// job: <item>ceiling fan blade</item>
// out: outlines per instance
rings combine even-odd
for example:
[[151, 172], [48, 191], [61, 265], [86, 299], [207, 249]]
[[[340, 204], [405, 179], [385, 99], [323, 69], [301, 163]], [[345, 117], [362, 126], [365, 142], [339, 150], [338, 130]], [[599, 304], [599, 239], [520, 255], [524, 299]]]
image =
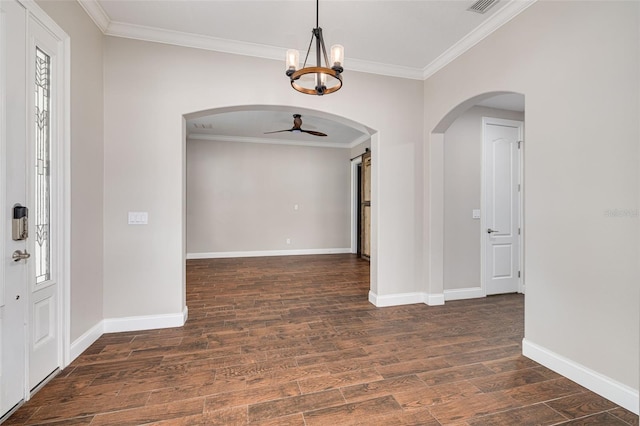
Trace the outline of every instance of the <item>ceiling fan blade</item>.
[[309, 133], [309, 134], [317, 136], [327, 136], [327, 134], [320, 132], [316, 131], [304, 130], [300, 129], [301, 132]]
[[286, 130], [281, 130], [268, 132], [264, 132], [264, 134], [268, 134], [284, 132], [290, 132], [293, 130], [289, 129], [284, 129]]
[[264, 134], [270, 134], [284, 132], [302, 132], [310, 134], [316, 136], [325, 137], [328, 135], [319, 131], [305, 130], [301, 129], [302, 123], [301, 114], [294, 114], [294, 124], [291, 129], [277, 130], [279, 131], [264, 132]]

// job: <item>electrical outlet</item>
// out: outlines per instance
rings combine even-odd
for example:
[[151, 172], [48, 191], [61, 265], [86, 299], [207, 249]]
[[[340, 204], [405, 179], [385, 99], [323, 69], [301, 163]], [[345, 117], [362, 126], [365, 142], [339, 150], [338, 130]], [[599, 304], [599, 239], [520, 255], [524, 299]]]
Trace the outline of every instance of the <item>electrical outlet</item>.
[[291, 239], [289, 238], [286, 239], [286, 244], [289, 244], [287, 245], [291, 244]]

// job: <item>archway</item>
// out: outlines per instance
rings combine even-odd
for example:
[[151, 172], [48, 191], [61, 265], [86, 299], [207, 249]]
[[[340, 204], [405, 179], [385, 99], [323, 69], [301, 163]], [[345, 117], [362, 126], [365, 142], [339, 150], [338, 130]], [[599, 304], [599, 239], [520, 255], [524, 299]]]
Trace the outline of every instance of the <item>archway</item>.
[[[194, 124], [201, 126], [206, 117], [229, 117], [248, 112], [253, 119], [258, 114], [279, 114], [287, 117], [287, 122], [278, 124], [274, 129], [265, 128], [252, 137], [243, 136], [233, 137], [233, 133], [226, 129], [226, 133], [209, 138], [205, 137], [210, 135], [195, 135], [200, 142], [214, 140], [236, 146], [248, 144], [234, 142], [249, 142], [262, 149], [271, 145], [283, 150], [300, 143], [291, 143], [283, 137], [277, 140], [267, 138], [263, 136], [265, 130], [272, 130], [291, 127], [291, 112], [301, 114], [304, 122], [302, 127], [307, 128], [310, 124], [312, 130], [323, 130], [314, 128], [311, 120], [306, 121], [312, 117], [317, 120], [322, 120], [325, 125], [330, 122], [341, 128], [350, 130], [343, 133], [354, 133], [358, 136], [343, 146], [335, 141], [331, 142], [330, 138], [317, 138], [311, 137], [312, 141], [302, 142], [303, 146], [316, 147], [344, 148], [346, 159], [353, 157], [352, 152], [365, 144], [375, 153], [378, 142], [378, 136], [376, 131], [360, 123], [338, 115], [312, 109], [279, 105], [239, 105], [199, 111], [183, 115], [183, 193], [188, 195], [187, 183], [188, 168], [187, 163], [187, 141], [194, 138], [188, 134]], [[184, 195], [182, 208], [183, 214], [183, 274], [186, 273], [185, 264], [187, 259], [215, 257], [236, 257], [282, 255], [343, 253], [351, 253], [353, 248], [351, 236], [356, 225], [353, 221], [354, 213], [350, 211], [347, 219], [350, 229], [346, 245], [337, 247], [310, 249], [306, 247], [295, 247], [296, 239], [283, 234], [279, 235], [280, 243], [286, 242], [287, 246], [279, 247], [273, 245], [265, 247], [238, 249], [237, 246], [227, 250], [201, 250], [195, 253], [190, 252], [188, 218], [191, 210], [187, 209], [187, 195]], [[372, 219], [372, 252], [370, 267], [371, 288], [375, 288], [377, 280], [376, 257], [377, 237], [377, 216], [374, 211]], [[296, 200], [288, 199], [288, 209], [302, 212], [305, 208], [303, 203], [298, 204]], [[345, 191], [353, 191], [353, 185], [345, 181]], [[377, 168], [373, 167], [372, 173], [377, 176]], [[349, 202], [347, 209], [352, 209], [352, 203]], [[216, 129], [207, 128], [212, 132]], [[350, 166], [347, 173], [351, 173]], [[354, 198], [351, 193], [349, 199]], [[269, 161], [268, 157], [263, 160]]]
[[453, 300], [457, 298], [465, 298], [478, 297], [482, 295], [482, 291], [472, 291], [460, 292], [454, 296], [445, 294], [445, 166], [445, 133], [455, 121], [461, 117], [471, 108], [488, 100], [506, 95], [517, 95], [523, 98], [523, 95], [514, 92], [502, 91], [494, 91], [481, 94], [465, 100], [452, 109], [443, 117], [429, 134], [427, 149], [429, 154], [428, 169], [428, 213], [429, 221], [425, 224], [429, 237], [426, 249], [429, 268], [429, 287], [428, 292], [431, 296], [432, 304], [442, 304], [447, 300]]

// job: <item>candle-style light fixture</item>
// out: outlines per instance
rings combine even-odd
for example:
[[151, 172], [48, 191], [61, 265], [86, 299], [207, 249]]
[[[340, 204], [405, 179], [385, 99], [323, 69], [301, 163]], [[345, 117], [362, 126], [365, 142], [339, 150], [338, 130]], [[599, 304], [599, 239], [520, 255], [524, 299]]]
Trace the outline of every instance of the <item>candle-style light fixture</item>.
[[[298, 70], [299, 60], [299, 51], [294, 49], [287, 50], [286, 55], [286, 75], [290, 78], [291, 86], [296, 90], [302, 93], [321, 96], [325, 94], [333, 93], [342, 87], [342, 77], [344, 57], [344, 49], [342, 45], [333, 45], [330, 50], [331, 56], [331, 67], [329, 67], [329, 61], [324, 42], [322, 32], [322, 28], [319, 27], [319, 0], [316, 0], [316, 26], [312, 31], [312, 36], [302, 68]], [[307, 61], [315, 38], [315, 42], [316, 66], [307, 66]], [[325, 66], [321, 63], [323, 58]]]

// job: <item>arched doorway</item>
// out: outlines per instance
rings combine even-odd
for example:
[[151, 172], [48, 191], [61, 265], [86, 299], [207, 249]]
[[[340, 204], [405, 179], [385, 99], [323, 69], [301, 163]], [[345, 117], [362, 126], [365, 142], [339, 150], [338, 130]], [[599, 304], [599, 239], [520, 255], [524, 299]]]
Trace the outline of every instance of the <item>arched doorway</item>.
[[[184, 115], [185, 175], [183, 206], [184, 259], [343, 253], [353, 253], [352, 234], [357, 225], [353, 220], [353, 190], [350, 161], [360, 150], [364, 152], [365, 146], [375, 152], [378, 132], [362, 124], [340, 116], [312, 109], [277, 105], [242, 105], [200, 111]], [[201, 164], [198, 172], [190, 171], [187, 163], [203, 160], [203, 153], [189, 154], [186, 143], [205, 145], [214, 141], [226, 147], [229, 158], [217, 161], [209, 166]], [[204, 171], [209, 175], [197, 178], [204, 182], [208, 180], [226, 181], [227, 187], [208, 188], [204, 185], [197, 189], [209, 199], [200, 196], [197, 206], [191, 197], [196, 190], [186, 184]], [[370, 275], [372, 289], [376, 281], [376, 259], [372, 253]], [[292, 127], [294, 114], [301, 116], [303, 132], [298, 132]], [[375, 253], [377, 217], [372, 217], [372, 252]], [[339, 166], [316, 166], [322, 162], [337, 162], [344, 160]], [[210, 225], [215, 225], [217, 233], [213, 244]], [[340, 184], [340, 174], [347, 174], [343, 188]], [[327, 133], [325, 137], [308, 133]], [[217, 210], [212, 215], [213, 205]]]
[[[428, 230], [429, 294], [437, 296], [439, 304], [449, 300], [483, 297], [487, 294], [487, 255], [484, 250], [488, 237], [480, 232], [482, 228], [485, 218], [480, 205], [485, 203], [485, 190], [481, 184], [485, 179], [487, 164], [481, 152], [483, 130], [482, 117], [489, 117], [524, 120], [524, 95], [511, 92], [489, 92], [471, 98], [459, 104], [444, 116], [429, 135], [429, 162], [428, 166], [429, 198], [429, 221], [426, 225]], [[456, 130], [456, 137], [461, 140], [472, 138], [475, 145], [472, 155], [462, 150], [456, 154], [447, 143], [447, 134], [452, 143], [455, 138], [450, 135], [457, 123], [460, 130]], [[518, 254], [518, 268], [508, 271], [519, 285], [524, 282], [524, 267], [520, 250]], [[450, 170], [452, 161], [445, 161], [445, 153], [448, 148], [450, 156], [464, 159], [457, 164], [467, 164], [466, 169]], [[467, 185], [467, 192], [452, 195], [450, 188], [454, 180], [463, 181], [460, 185]], [[513, 232], [520, 248], [524, 235], [523, 226], [514, 226]], [[466, 274], [451, 274], [458, 269], [464, 264]], [[459, 203], [465, 197], [476, 198], [474, 202]], [[521, 208], [517, 222], [522, 220], [524, 212]], [[465, 256], [460, 247], [467, 247]], [[520, 196], [520, 191], [517, 203], [521, 207]], [[465, 120], [462, 126], [458, 120]], [[457, 235], [452, 237], [453, 229]], [[518, 178], [523, 177], [520, 171]], [[469, 196], [469, 186], [472, 190]]]

